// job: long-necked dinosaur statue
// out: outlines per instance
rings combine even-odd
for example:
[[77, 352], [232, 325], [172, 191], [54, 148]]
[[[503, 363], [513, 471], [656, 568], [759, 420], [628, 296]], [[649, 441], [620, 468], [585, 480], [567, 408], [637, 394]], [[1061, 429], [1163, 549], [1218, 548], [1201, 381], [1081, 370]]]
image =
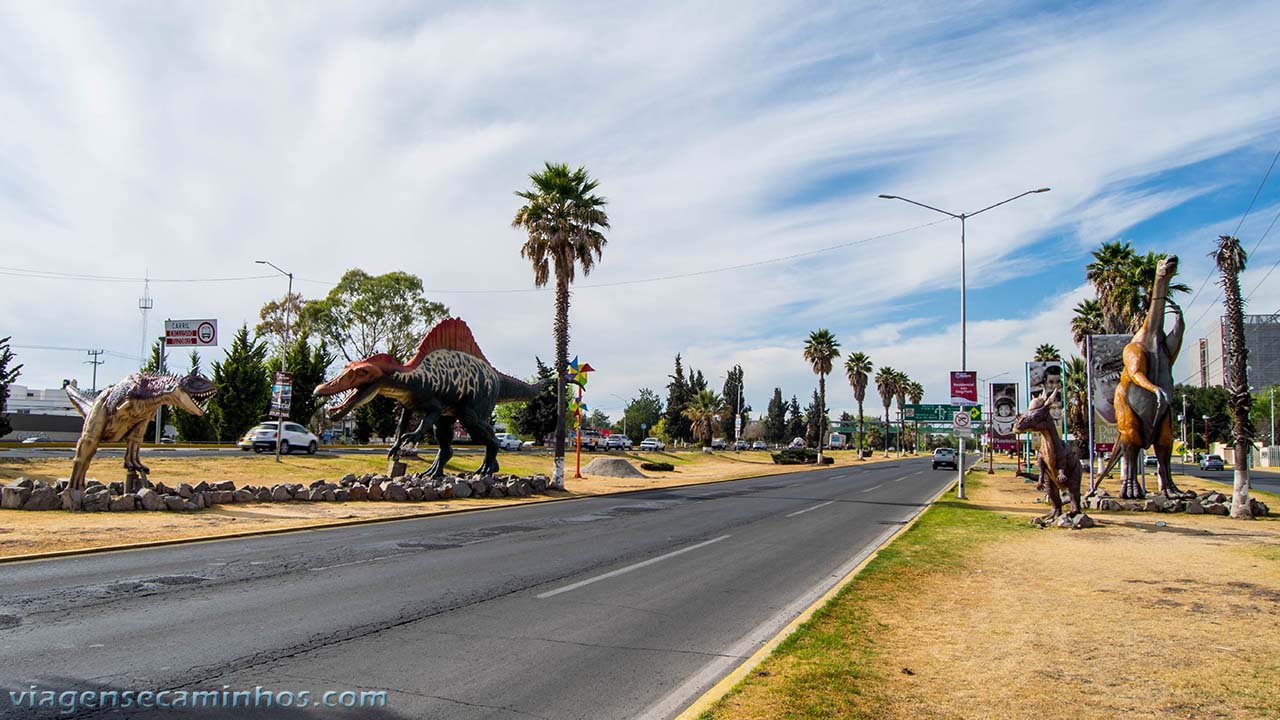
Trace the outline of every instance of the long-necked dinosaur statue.
[[1038, 432], [1041, 437], [1039, 449], [1039, 471], [1037, 488], [1046, 491], [1053, 508], [1051, 512], [1040, 520], [1048, 523], [1062, 515], [1062, 490], [1069, 493], [1071, 517], [1081, 513], [1081, 489], [1082, 469], [1079, 454], [1074, 447], [1065, 443], [1058, 434], [1058, 422], [1051, 416], [1051, 409], [1058, 401], [1059, 391], [1055, 390], [1049, 397], [1038, 397], [1032, 400], [1026, 412], [1017, 416], [1013, 424], [1013, 432]]
[[127, 444], [124, 463], [127, 472], [125, 492], [134, 492], [141, 489], [142, 481], [151, 470], [140, 462], [139, 451], [148, 425], [161, 405], [170, 405], [196, 415], [204, 415], [206, 402], [216, 393], [216, 388], [209, 379], [195, 373], [184, 376], [135, 373], [116, 384], [105, 388], [95, 396], [80, 390], [74, 380], [64, 384], [64, 390], [72, 404], [85, 419], [82, 433], [77, 443], [69, 487], [78, 490], [84, 489], [87, 470], [100, 444], [125, 439]]
[[391, 398], [422, 419], [416, 429], [398, 436], [388, 455], [395, 457], [404, 443], [421, 441], [428, 427], [433, 427], [439, 451], [428, 473], [441, 476], [452, 455], [453, 426], [455, 421], [486, 446], [485, 459], [477, 471], [480, 475], [498, 473], [499, 467], [496, 457], [499, 447], [491, 422], [494, 407], [499, 403], [531, 400], [545, 390], [554, 380], [530, 384], [499, 372], [485, 358], [466, 323], [453, 317], [440, 322], [421, 341], [413, 358], [403, 364], [389, 354], [382, 353], [348, 363], [336, 377], [318, 386], [314, 391], [317, 396], [342, 396], [329, 411], [330, 420], [339, 420], [379, 394]]
[[[1121, 497], [1127, 499], [1143, 498], [1145, 494], [1138, 478], [1140, 451], [1153, 446], [1158, 462], [1157, 474], [1161, 493], [1171, 497], [1185, 496], [1172, 481], [1170, 465], [1173, 446], [1173, 421], [1171, 403], [1174, 384], [1172, 370], [1181, 348], [1185, 326], [1182, 310], [1168, 296], [1170, 281], [1177, 272], [1178, 260], [1177, 256], [1168, 256], [1158, 264], [1149, 310], [1143, 324], [1123, 350], [1123, 369], [1114, 396], [1118, 438], [1112, 458], [1100, 477], [1105, 477], [1119, 460], [1123, 459]], [[1167, 305], [1175, 317], [1171, 330], [1167, 334], [1163, 328]]]

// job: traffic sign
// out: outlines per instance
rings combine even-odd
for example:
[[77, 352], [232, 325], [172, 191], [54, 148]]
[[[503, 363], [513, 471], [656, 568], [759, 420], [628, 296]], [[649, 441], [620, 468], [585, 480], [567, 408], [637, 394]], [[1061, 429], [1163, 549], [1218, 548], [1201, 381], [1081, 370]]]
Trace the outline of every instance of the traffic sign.
[[955, 437], [972, 437], [972, 432], [971, 427], [972, 419], [968, 410], [956, 410], [953, 416], [953, 428]]
[[217, 346], [217, 319], [192, 319], [190, 320], [165, 320], [165, 346]]
[[[904, 406], [903, 419], [908, 422], [931, 423], [952, 423], [955, 412], [963, 408], [954, 405], [932, 404], [909, 404]], [[966, 408], [971, 420], [976, 423], [981, 423], [983, 419], [983, 411], [981, 406], [973, 406]]]

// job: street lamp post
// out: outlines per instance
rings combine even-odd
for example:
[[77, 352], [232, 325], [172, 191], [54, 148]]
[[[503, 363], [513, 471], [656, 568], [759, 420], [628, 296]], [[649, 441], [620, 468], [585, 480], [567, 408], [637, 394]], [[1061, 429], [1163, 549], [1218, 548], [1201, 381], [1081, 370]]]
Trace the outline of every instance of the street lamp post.
[[[961, 371], [967, 370], [967, 336], [966, 259], [965, 255], [966, 223], [967, 219], [1030, 194], [1049, 192], [1050, 188], [1045, 187], [1028, 191], [970, 213], [954, 213], [900, 196], [883, 194], [879, 198], [900, 200], [960, 220], [961, 224], [960, 244], [961, 248], [961, 306], [962, 354]], [[959, 449], [957, 499], [964, 499], [964, 438], [959, 438]]]
[[1208, 456], [1210, 447], [1207, 428], [1209, 419], [1209, 415], [1202, 415], [1203, 424], [1204, 438], [1206, 446], [1206, 450], [1205, 455]]
[[[288, 289], [284, 304], [284, 338], [281, 345], [280, 362], [280, 372], [286, 372], [286, 362], [289, 339], [289, 306], [291, 301], [292, 291], [293, 274], [282, 269], [269, 261], [256, 259], [255, 263], [267, 265], [274, 269], [281, 274], [288, 277]], [[283, 439], [284, 418], [277, 417], [277, 439], [275, 457], [276, 462], [281, 462], [281, 447]]]

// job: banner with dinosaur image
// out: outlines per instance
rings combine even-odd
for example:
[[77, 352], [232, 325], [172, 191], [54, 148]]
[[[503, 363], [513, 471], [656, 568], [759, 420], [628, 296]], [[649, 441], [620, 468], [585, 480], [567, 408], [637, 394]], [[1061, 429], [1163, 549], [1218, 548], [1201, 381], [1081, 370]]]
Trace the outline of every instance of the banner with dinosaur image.
[[1091, 383], [1090, 398], [1093, 411], [1093, 442], [1096, 450], [1109, 453], [1118, 435], [1114, 405], [1114, 396], [1123, 368], [1123, 349], [1133, 339], [1130, 334], [1089, 335], [1087, 351]]

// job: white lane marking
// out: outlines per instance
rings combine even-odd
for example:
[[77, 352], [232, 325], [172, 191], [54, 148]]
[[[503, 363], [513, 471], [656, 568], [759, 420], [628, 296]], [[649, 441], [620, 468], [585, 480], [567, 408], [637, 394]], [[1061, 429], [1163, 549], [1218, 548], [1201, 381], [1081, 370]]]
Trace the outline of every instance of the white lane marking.
[[656, 563], [721, 541], [731, 537], [731, 535], [724, 535], [631, 565], [591, 578], [556, 589], [536, 595], [537, 599], [544, 599], [589, 585], [599, 581], [619, 576]]
[[793, 517], [833, 504], [835, 500], [821, 503], [817, 505], [797, 511], [788, 514], [784, 517]]
[[924, 474], [925, 471], [922, 470], [912, 474], [914, 475], [911, 476], [916, 476]]
[[860, 491], [861, 492], [870, 492], [883, 487], [884, 483], [881, 483], [874, 486]]

